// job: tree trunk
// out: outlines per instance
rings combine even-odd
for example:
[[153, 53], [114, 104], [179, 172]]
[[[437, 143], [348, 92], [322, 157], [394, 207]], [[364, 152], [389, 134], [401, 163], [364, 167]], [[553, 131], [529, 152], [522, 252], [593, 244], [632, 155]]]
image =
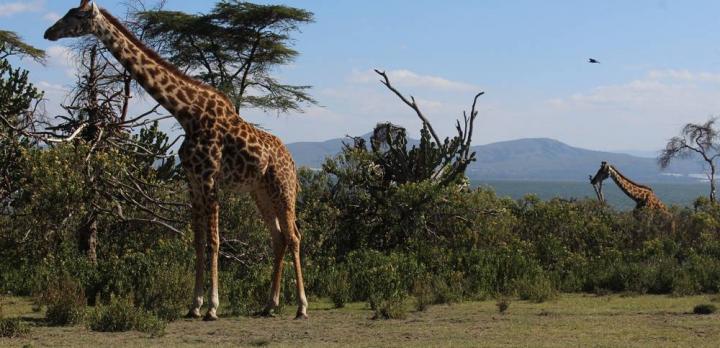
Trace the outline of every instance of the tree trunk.
[[717, 203], [716, 202], [716, 196], [715, 169], [714, 165], [711, 165], [710, 182], [710, 202], [713, 204]]
[[97, 262], [96, 246], [97, 244], [97, 226], [96, 217], [92, 212], [77, 232], [77, 240], [78, 250], [82, 253], [86, 255], [93, 264]]

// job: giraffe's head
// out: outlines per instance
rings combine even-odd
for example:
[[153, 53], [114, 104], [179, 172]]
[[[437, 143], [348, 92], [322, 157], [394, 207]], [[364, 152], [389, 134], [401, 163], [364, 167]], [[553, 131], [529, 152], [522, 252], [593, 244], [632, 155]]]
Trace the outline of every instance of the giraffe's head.
[[594, 177], [591, 177], [591, 184], [596, 185], [608, 178], [610, 174], [610, 166], [607, 162], [603, 161], [601, 164], [600, 168], [597, 172]]
[[66, 15], [59, 20], [44, 33], [44, 38], [53, 41], [63, 38], [84, 36], [92, 33], [94, 28], [94, 21], [99, 10], [95, 4], [89, 0], [81, 0], [80, 6], [70, 9]]

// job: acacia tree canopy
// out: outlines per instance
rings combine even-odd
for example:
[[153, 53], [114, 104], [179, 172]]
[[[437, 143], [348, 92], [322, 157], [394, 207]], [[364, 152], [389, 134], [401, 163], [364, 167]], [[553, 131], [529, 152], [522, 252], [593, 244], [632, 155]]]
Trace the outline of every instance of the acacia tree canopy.
[[715, 178], [717, 171], [717, 165], [716, 161], [720, 155], [720, 132], [715, 126], [717, 118], [712, 118], [703, 124], [697, 124], [689, 123], [684, 126], [680, 135], [670, 139], [658, 158], [658, 162], [661, 168], [667, 168], [673, 159], [678, 158], [687, 158], [693, 156], [700, 157], [705, 163], [708, 168], [707, 176], [710, 186], [710, 191], [709, 198], [711, 202], [716, 203], [716, 187]]
[[26, 43], [15, 33], [11, 31], [0, 30], [0, 58], [6, 58], [13, 55], [20, 56], [28, 56], [38, 61], [43, 61], [45, 57], [45, 53], [44, 51]]
[[261, 5], [233, 0], [225, 0], [215, 5], [210, 13], [197, 15], [171, 11], [144, 11], [137, 14], [141, 26], [145, 28], [145, 38], [159, 43], [161, 53], [173, 63], [199, 79], [214, 86], [227, 95], [235, 104], [237, 110], [241, 107], [253, 107], [285, 113], [291, 111], [301, 111], [304, 104], [314, 104], [315, 100], [307, 93], [310, 86], [283, 84], [271, 75], [273, 68], [290, 63], [298, 56], [298, 52], [291, 48], [292, 41], [291, 34], [299, 30], [299, 25], [313, 22], [313, 13], [301, 9], [278, 5]]

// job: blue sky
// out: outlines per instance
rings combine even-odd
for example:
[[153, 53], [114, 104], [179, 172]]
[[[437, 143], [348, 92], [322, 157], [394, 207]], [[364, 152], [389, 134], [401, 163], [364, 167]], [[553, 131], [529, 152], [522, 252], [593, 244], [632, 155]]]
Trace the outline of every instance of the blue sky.
[[[416, 130], [420, 125], [413, 112], [380, 85], [371, 68], [386, 69], [397, 88], [416, 97], [440, 134], [452, 135], [454, 120], [469, 107], [474, 93], [484, 90], [474, 138], [477, 144], [527, 137], [551, 137], [576, 146], [606, 150], [657, 150], [687, 122], [699, 122], [720, 113], [720, 2], [655, 0], [613, 1], [429, 1], [419, 0], [345, 1], [318, 0], [314, 1], [260, 1], [300, 7], [314, 12], [316, 22], [305, 26], [295, 36], [295, 47], [301, 54], [295, 63], [276, 71], [283, 82], [313, 85], [312, 95], [321, 103], [298, 115], [267, 115], [254, 109], [241, 112], [247, 120], [261, 124], [288, 142], [326, 139], [369, 132], [376, 122], [391, 121]], [[49, 50], [50, 57], [45, 67], [25, 60], [22, 64], [31, 70], [33, 80], [48, 91], [47, 111], [54, 112], [71, 82], [73, 64], [64, 47], [73, 41], [47, 42], [41, 38], [46, 26], [80, 1], [0, 0], [0, 28], [16, 31], [33, 45]], [[214, 1], [167, 0], [167, 8], [195, 13], [210, 10]], [[97, 4], [120, 16], [125, 12], [120, 3], [98, 0]], [[602, 64], [586, 64], [587, 57], [597, 58]], [[137, 109], [151, 103], [145, 99]]]

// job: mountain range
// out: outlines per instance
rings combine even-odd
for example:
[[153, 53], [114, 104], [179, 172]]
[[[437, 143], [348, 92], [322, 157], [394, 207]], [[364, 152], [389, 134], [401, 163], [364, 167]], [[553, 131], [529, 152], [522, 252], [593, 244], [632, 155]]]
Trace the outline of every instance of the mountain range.
[[[603, 160], [612, 164], [625, 175], [637, 182], [697, 182], [704, 178], [703, 164], [693, 159], [684, 159], [675, 161], [666, 170], [660, 170], [655, 158], [633, 156], [629, 154], [590, 150], [571, 146], [553, 139], [543, 138], [527, 138], [475, 146], [471, 147], [478, 159], [468, 167], [467, 175], [473, 181], [498, 180], [545, 181], [588, 181], [588, 175], [594, 175]], [[340, 153], [344, 142], [351, 142], [349, 138], [338, 138], [320, 142], [300, 142], [287, 144], [298, 166], [306, 166], [312, 168], [320, 168], [327, 157]], [[417, 143], [417, 140], [409, 140], [410, 144]]]

